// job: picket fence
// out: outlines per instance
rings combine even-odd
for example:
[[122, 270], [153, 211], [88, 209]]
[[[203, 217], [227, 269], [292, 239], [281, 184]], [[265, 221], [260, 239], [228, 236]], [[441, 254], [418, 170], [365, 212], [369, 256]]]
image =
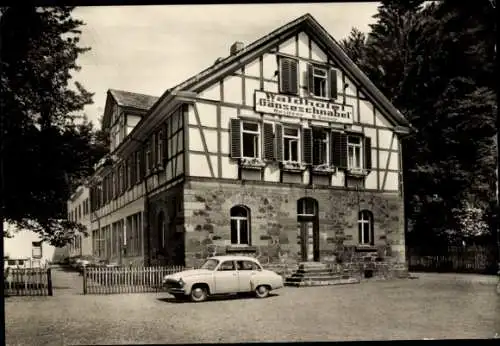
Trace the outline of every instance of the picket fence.
[[4, 292], [5, 296], [52, 296], [53, 294], [51, 268], [7, 268], [4, 272]]
[[108, 294], [157, 292], [162, 291], [162, 280], [164, 276], [185, 270], [183, 266], [156, 266], [152, 267], [133, 267], [85, 268], [83, 275], [83, 294]]
[[409, 270], [416, 271], [454, 272], [496, 274], [496, 269], [495, 256], [494, 252], [490, 249], [478, 247], [473, 247], [462, 249], [454, 247], [450, 247], [446, 254], [438, 255], [421, 255], [409, 248], [407, 257]]

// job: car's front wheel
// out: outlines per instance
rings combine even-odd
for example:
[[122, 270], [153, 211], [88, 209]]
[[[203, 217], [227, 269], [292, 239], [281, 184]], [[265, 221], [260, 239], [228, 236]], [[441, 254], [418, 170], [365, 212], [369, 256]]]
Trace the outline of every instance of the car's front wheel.
[[257, 287], [255, 291], [257, 297], [260, 298], [265, 298], [269, 296], [269, 294], [270, 290], [268, 286], [264, 285], [261, 285]]
[[204, 286], [198, 285], [200, 286], [194, 286], [191, 291], [190, 297], [193, 302], [200, 302], [205, 301], [208, 297], [208, 291], [206, 287]]

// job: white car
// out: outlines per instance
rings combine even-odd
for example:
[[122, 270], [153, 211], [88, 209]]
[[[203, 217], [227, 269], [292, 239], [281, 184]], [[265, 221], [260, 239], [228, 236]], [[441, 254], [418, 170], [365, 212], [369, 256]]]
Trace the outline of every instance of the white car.
[[256, 259], [245, 256], [215, 256], [207, 259], [200, 269], [188, 270], [165, 276], [163, 279], [163, 285], [168, 293], [179, 299], [190, 297], [193, 302], [200, 302], [205, 300], [212, 295], [255, 292], [256, 296], [260, 298], [264, 298], [268, 296], [270, 291], [283, 287], [283, 278], [275, 272], [263, 269], [260, 263]]

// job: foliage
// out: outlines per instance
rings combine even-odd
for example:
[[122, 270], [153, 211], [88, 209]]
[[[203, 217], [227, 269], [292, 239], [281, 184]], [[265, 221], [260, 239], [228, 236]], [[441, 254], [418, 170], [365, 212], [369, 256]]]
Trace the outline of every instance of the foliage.
[[457, 229], [451, 231], [450, 235], [454, 239], [461, 238], [464, 240], [480, 236], [488, 232], [488, 226], [484, 218], [485, 217], [483, 209], [476, 207], [469, 202], [465, 202], [462, 208], [457, 208], [453, 210], [458, 225]]
[[70, 86], [71, 72], [80, 68], [76, 63], [78, 56], [90, 49], [78, 46], [82, 22], [71, 17], [72, 7], [40, 8], [19, 6], [4, 8], [0, 19], [2, 36], [0, 93], [3, 170], [4, 179], [3, 190], [5, 208], [3, 218], [8, 222], [37, 232], [54, 245], [63, 246], [69, 239], [67, 235], [82, 231], [82, 227], [66, 220], [66, 201], [83, 178], [91, 173], [93, 164], [106, 151], [99, 133], [94, 131], [91, 123], [80, 115], [84, 106], [92, 103], [92, 96], [78, 81]]
[[418, 243], [445, 246], [451, 229], [457, 237], [465, 229], [456, 220], [456, 210], [462, 210], [464, 205], [474, 205], [488, 218], [493, 211], [491, 207], [495, 194], [496, 143], [494, 139], [496, 131], [495, 121], [497, 110], [494, 73], [495, 59], [495, 10], [487, 0], [472, 3], [447, 1], [426, 3], [419, 1], [382, 1], [370, 31], [366, 36], [354, 29], [349, 37], [341, 43], [346, 52], [393, 103], [410, 121], [417, 131], [403, 142], [403, 161], [405, 185], [406, 209], [409, 227], [412, 234], [408, 234], [408, 243]]

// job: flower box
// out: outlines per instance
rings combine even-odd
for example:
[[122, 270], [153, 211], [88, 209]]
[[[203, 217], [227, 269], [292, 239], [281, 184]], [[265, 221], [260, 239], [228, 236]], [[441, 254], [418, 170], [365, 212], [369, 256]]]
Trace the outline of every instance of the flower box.
[[369, 171], [364, 169], [347, 169], [346, 172], [347, 175], [360, 178], [365, 177], [369, 174]]
[[240, 164], [242, 168], [259, 170], [265, 168], [266, 164], [262, 159], [258, 158], [241, 158], [240, 160]]
[[302, 163], [298, 162], [290, 161], [284, 161], [286, 162], [282, 162], [282, 168], [284, 171], [291, 172], [302, 172], [306, 169], [306, 165]]
[[324, 164], [319, 165], [313, 166], [313, 173], [318, 174], [328, 175], [336, 173], [336, 167], [330, 165]]

